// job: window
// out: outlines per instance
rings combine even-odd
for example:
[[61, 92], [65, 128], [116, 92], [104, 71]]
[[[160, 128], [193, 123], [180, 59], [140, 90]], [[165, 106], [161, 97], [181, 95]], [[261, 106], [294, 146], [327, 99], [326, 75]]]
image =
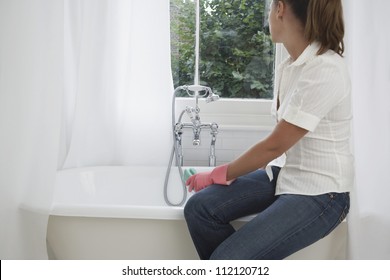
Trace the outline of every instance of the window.
[[196, 16], [197, 2], [193, 0], [171, 0], [171, 29], [172, 69], [175, 86], [194, 84], [195, 72], [199, 72], [199, 83], [210, 87], [223, 98], [271, 99], [273, 95], [273, 84], [275, 53], [275, 48], [270, 38], [268, 27], [268, 10], [269, 0], [233, 0], [229, 1], [211, 0], [199, 0], [199, 16], [200, 22], [199, 43], [199, 69], [195, 69], [195, 60]]
[[[206, 105], [200, 99], [202, 121], [217, 122], [221, 128], [231, 130], [257, 130], [262, 129], [271, 130], [276, 121], [270, 116], [273, 90], [274, 67], [288, 55], [281, 44], [274, 45], [271, 41], [268, 28], [268, 10], [271, 0], [232, 0], [228, 1], [212, 0], [199, 0], [199, 16], [200, 26], [199, 39], [200, 43], [199, 52], [200, 61], [199, 66], [200, 79], [199, 83], [208, 86], [222, 97], [218, 102], [213, 102]], [[194, 84], [195, 68], [196, 9], [197, 5], [196, 0], [170, 0], [171, 8], [171, 29], [172, 69], [174, 81], [174, 86]], [[186, 106], [193, 106], [193, 100], [189, 98], [176, 98], [177, 112], [181, 112]]]

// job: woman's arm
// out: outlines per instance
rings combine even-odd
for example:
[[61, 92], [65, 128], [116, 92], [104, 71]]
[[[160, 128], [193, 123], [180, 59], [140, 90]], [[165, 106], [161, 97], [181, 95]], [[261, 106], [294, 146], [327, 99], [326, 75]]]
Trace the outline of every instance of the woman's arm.
[[281, 120], [276, 126], [270, 135], [262, 141], [256, 144], [243, 154], [228, 165], [227, 174], [227, 181], [231, 180], [265, 166], [271, 161], [284, 153], [302, 138], [308, 131], [302, 128], [287, 122], [285, 120]]

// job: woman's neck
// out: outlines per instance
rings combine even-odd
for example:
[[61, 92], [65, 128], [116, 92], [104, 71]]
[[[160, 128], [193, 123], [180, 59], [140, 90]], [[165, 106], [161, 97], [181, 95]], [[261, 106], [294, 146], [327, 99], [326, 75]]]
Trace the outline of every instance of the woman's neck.
[[287, 43], [283, 43], [285, 47], [293, 61], [297, 60], [299, 56], [300, 56], [307, 47], [309, 44], [310, 43], [306, 40], [296, 40], [295, 42]]

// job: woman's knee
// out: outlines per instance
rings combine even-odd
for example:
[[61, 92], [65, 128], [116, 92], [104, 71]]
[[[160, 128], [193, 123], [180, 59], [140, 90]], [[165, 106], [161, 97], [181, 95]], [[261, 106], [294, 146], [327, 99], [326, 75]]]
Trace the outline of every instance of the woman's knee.
[[214, 208], [217, 203], [218, 202], [214, 200], [214, 196], [207, 191], [203, 190], [199, 192], [190, 197], [185, 206], [184, 207], [184, 215], [186, 219], [187, 220], [192, 217], [197, 216], [204, 216], [208, 217], [212, 213]]
[[196, 202], [195, 200], [194, 202], [194, 196], [193, 196], [189, 198], [184, 207], [184, 216], [186, 219], [191, 216], [194, 211], [195, 206]]
[[191, 196], [187, 202], [184, 207], [184, 216], [188, 221], [188, 218], [193, 217], [195, 213], [196, 214], [200, 212], [200, 210], [204, 208], [204, 199], [203, 199], [201, 194], [200, 193], [194, 194], [196, 195]]

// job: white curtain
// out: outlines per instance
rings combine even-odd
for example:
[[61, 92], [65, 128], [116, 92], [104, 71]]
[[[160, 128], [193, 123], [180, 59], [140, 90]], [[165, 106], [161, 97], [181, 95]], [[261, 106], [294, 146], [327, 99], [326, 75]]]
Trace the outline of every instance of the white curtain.
[[63, 90], [63, 1], [43, 0], [0, 0], [0, 259], [47, 259], [46, 246], [46, 231], [49, 211], [51, 204], [56, 171], [60, 132], [61, 106]]
[[173, 91], [170, 63], [170, 33], [169, 0], [84, 0], [80, 1], [65, 0], [65, 90], [64, 101], [65, 115], [62, 133], [63, 133], [62, 152], [59, 163], [59, 168], [71, 168], [83, 166], [112, 165], [167, 165], [171, 144], [170, 122], [171, 98]]
[[347, 57], [350, 64], [353, 89], [354, 131], [354, 149], [356, 165], [356, 184], [352, 199], [351, 213], [349, 217], [349, 230], [350, 240], [349, 253], [351, 259], [390, 259], [390, 182], [389, 177], [390, 155], [390, 33], [387, 29], [390, 24], [390, 18], [388, 14], [390, 10], [390, 2], [386, 0], [345, 0], [345, 6], [347, 22]]
[[167, 165], [171, 145], [170, 120], [171, 97], [173, 89], [170, 66], [169, 0], [0, 0], [0, 232], [0, 259], [46, 259], [46, 231], [57, 169], [95, 165]]

